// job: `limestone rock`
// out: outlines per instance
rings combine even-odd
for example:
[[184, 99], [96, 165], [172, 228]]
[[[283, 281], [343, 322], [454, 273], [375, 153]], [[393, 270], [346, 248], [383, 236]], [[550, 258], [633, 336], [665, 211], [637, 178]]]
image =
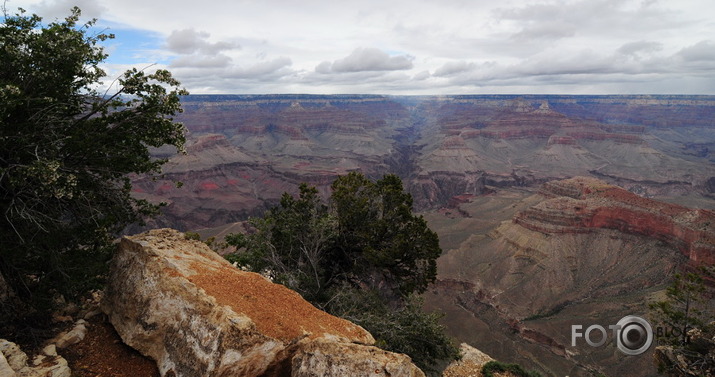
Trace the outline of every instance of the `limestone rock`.
[[[326, 356], [331, 352], [344, 352], [338, 345], [361, 351], [363, 355], [350, 360], [345, 359], [340, 362], [367, 363], [364, 359], [379, 356], [368, 346], [374, 343], [373, 337], [359, 326], [321, 311], [284, 286], [272, 283], [258, 274], [240, 271], [201, 242], [186, 240], [182, 233], [168, 229], [161, 229], [122, 239], [112, 263], [109, 282], [101, 307], [126, 344], [157, 361], [161, 376], [258, 376], [266, 373], [278, 375], [276, 370], [289, 370], [293, 356], [308, 360], [309, 349], [320, 348]], [[410, 365], [409, 358], [403, 355], [392, 355], [399, 360]], [[334, 343], [335, 347], [325, 350], [322, 342]], [[345, 364], [344, 368], [356, 368]]]
[[461, 360], [456, 360], [449, 364], [443, 372], [443, 377], [482, 377], [481, 369], [487, 362], [495, 360], [493, 358], [477, 349], [463, 342], [460, 346], [460, 351], [462, 356]]
[[689, 330], [688, 335], [689, 339], [689, 343], [687, 347], [674, 347], [666, 345], [656, 347], [654, 356], [657, 364], [666, 376], [675, 377], [687, 376], [710, 377], [715, 377], [715, 329], [715, 322], [711, 322], [708, 326], [705, 331], [697, 328]]
[[406, 355], [387, 352], [376, 347], [354, 344], [329, 342], [316, 340], [302, 348], [292, 359], [292, 377], [324, 377], [359, 376], [372, 377], [377, 376], [410, 377], [424, 376], [423, 372], [412, 364], [410, 358]]
[[15, 371], [11, 368], [6, 358], [2, 352], [0, 352], [0, 376], [5, 377], [15, 377], [16, 375]]
[[21, 369], [27, 365], [28, 359], [27, 355], [23, 352], [18, 345], [12, 342], [0, 338], [0, 353], [2, 353], [6, 359], [8, 364], [13, 370], [17, 371]]
[[28, 356], [16, 344], [0, 338], [0, 377], [71, 377], [71, 371], [66, 360], [55, 353], [54, 355], [46, 355], [53, 351], [53, 347], [48, 346], [42, 351], [46, 354], [36, 356], [30, 365], [28, 365]]
[[56, 346], [56, 348], [63, 349], [70, 346], [78, 343], [83, 340], [87, 332], [86, 323], [82, 318], [76, 322], [74, 327], [69, 332], [63, 333], [56, 337], [53, 342]]
[[56, 345], [52, 344], [50, 344], [48, 345], [42, 349], [42, 353], [43, 355], [52, 357], [57, 356]]

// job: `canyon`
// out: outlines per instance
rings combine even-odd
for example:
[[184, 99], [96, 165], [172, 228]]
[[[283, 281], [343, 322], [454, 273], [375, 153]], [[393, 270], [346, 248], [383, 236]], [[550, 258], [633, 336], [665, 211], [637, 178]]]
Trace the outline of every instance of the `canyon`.
[[622, 356], [611, 343], [601, 348], [571, 347], [570, 325], [611, 324], [628, 314], [648, 316], [647, 302], [660, 298], [674, 271], [715, 262], [715, 96], [580, 96], [534, 95], [393, 97], [368, 95], [320, 96], [313, 95], [209, 96], [184, 97], [184, 113], [177, 117], [188, 129], [187, 154], [157, 148], [155, 156], [169, 159], [159, 179], [134, 178], [135, 196], [168, 204], [149, 226], [198, 231], [205, 238], [243, 230], [242, 222], [276, 204], [283, 192], [295, 194], [301, 181], [315, 186], [326, 197], [334, 177], [357, 169], [374, 179], [391, 172], [400, 175], [416, 206], [439, 236], [444, 253], [438, 261], [438, 280], [425, 295], [425, 308], [445, 312], [444, 322], [450, 334], [499, 360], [519, 363], [551, 375], [590, 376], [599, 374], [645, 376], [656, 373], [651, 351], [639, 357]]
[[482, 195], [493, 187], [533, 186], [554, 179], [579, 175], [596, 177], [639, 194], [698, 207], [712, 208], [715, 150], [715, 97], [706, 96], [456, 96], [424, 97], [284, 95], [243, 96], [237, 95], [198, 95], [183, 98], [184, 113], [177, 117], [188, 129], [187, 154], [179, 155], [168, 149], [155, 150], [156, 157], [171, 158], [159, 180], [136, 178], [133, 183], [136, 196], [168, 204], [156, 226], [169, 226], [182, 230], [217, 226], [259, 215], [278, 201], [283, 192], [295, 193], [301, 181], [317, 186], [324, 194], [336, 176], [356, 169], [375, 179], [389, 172], [399, 175], [413, 196], [418, 210], [434, 209], [447, 204], [452, 197], [464, 194]]

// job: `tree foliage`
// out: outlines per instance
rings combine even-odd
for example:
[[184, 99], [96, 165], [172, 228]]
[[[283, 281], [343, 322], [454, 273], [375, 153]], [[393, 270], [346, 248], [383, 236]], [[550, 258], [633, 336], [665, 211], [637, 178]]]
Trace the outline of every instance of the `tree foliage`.
[[359, 288], [380, 290], [383, 294], [395, 297], [405, 297], [413, 293], [422, 293], [436, 277], [436, 259], [441, 253], [438, 237], [427, 225], [423, 218], [412, 214], [412, 197], [403, 190], [401, 179], [394, 175], [388, 175], [374, 183], [359, 173], [354, 172], [334, 180], [329, 206], [323, 203], [316, 188], [301, 184], [298, 199], [285, 192], [278, 207], [270, 209], [262, 219], [252, 219], [252, 224], [258, 231], [249, 236], [233, 235], [227, 238], [228, 243], [247, 250], [233, 257], [241, 265], [267, 274], [273, 279], [299, 292], [309, 299], [322, 300], [324, 291], [336, 284], [343, 283]]
[[708, 289], [703, 278], [707, 276], [713, 277], [712, 271], [702, 267], [697, 270], [683, 273], [676, 273], [671, 284], [666, 288], [666, 299], [649, 304], [655, 318], [664, 328], [668, 329], [667, 336], [661, 337], [660, 341], [676, 346], [683, 346], [687, 343], [688, 331], [694, 328], [702, 329], [715, 319], [715, 314], [712, 309], [708, 307]]
[[656, 353], [656, 360], [658, 364], [659, 371], [669, 375], [688, 376], [712, 375], [715, 370], [715, 316], [715, 311], [712, 306], [715, 293], [707, 280], [712, 282], [715, 278], [715, 268], [702, 266], [683, 273], [676, 273], [671, 284], [667, 287], [665, 300], [655, 302], [650, 304], [654, 321], [662, 331], [658, 331], [658, 340], [660, 344], [665, 346]]
[[532, 371], [526, 370], [518, 364], [510, 364], [504, 363], [497, 361], [488, 361], [482, 368], [481, 372], [484, 377], [493, 377], [500, 374], [505, 372], [512, 376], [521, 377], [541, 377], [542, 375], [536, 371]]
[[302, 183], [297, 199], [285, 193], [278, 206], [269, 210], [263, 218], [250, 220], [256, 231], [248, 235], [234, 234], [226, 238], [227, 243], [237, 247], [240, 251], [227, 257], [242, 267], [267, 275], [275, 281], [297, 291], [313, 304], [333, 314], [349, 319], [370, 331], [384, 348], [409, 354], [420, 367], [427, 368], [444, 359], [452, 359], [458, 355], [458, 350], [444, 334], [444, 328], [438, 324], [439, 315], [423, 313], [415, 295], [423, 292], [436, 278], [436, 259], [441, 253], [438, 238], [423, 218], [412, 213], [412, 198], [403, 188], [401, 180], [396, 175], [387, 175], [375, 183], [359, 173], [354, 172], [338, 178], [332, 183], [332, 193], [326, 205], [315, 188]]
[[132, 197], [129, 174], [157, 173], [165, 161], [152, 158], [148, 148], [171, 144], [182, 150], [185, 139], [183, 126], [173, 121], [172, 116], [180, 110], [180, 95], [187, 94], [167, 70], [158, 70], [151, 74], [135, 69], [129, 70], [116, 80], [117, 90], [111, 94], [98, 90], [105, 73], [99, 66], [108, 56], [99, 44], [114, 35], [92, 32], [95, 20], [80, 24], [81, 11], [75, 7], [66, 19], [45, 25], [37, 15], [26, 15], [22, 9], [15, 15], [5, 14], [0, 30], [0, 151], [0, 270], [19, 297], [27, 300], [37, 298], [50, 289], [70, 294], [79, 292], [88, 281], [96, 276], [96, 270], [90, 267], [103, 265], [112, 236], [128, 225], [155, 211], [157, 206]]

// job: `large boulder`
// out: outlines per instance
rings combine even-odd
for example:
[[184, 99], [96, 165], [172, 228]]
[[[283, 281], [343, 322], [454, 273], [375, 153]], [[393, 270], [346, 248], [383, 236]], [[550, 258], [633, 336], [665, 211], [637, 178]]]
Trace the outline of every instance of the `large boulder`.
[[342, 370], [357, 370], [364, 365], [375, 365], [374, 369], [351, 375], [371, 375], [389, 368], [392, 375], [424, 376], [406, 356], [387, 353], [372, 346], [374, 338], [360, 326], [318, 310], [295, 292], [281, 285], [275, 284], [258, 274], [238, 270], [201, 242], [188, 240], [182, 233], [168, 229], [160, 229], [122, 239], [112, 263], [109, 281], [102, 307], [124, 342], [157, 362], [161, 376], [252, 376], [291, 375], [293, 371], [301, 376], [307, 376], [302, 365], [323, 365], [327, 359], [331, 365], [322, 376], [343, 375]]

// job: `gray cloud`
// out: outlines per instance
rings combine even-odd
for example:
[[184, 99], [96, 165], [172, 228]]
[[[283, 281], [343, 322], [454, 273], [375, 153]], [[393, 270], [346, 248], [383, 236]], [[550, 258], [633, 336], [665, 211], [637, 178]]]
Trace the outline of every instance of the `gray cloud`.
[[618, 48], [617, 53], [622, 55], [631, 56], [639, 56], [643, 54], [648, 54], [656, 52], [662, 50], [663, 46], [662, 43], [649, 41], [638, 41], [634, 42], [627, 43]]
[[220, 68], [229, 66], [233, 59], [225, 55], [219, 54], [220, 55], [212, 56], [190, 55], [181, 56], [173, 60], [170, 65], [173, 68], [189, 67], [204, 68]]
[[552, 22], [550, 23], [538, 23], [534, 25], [528, 26], [511, 36], [513, 39], [526, 41], [543, 39], [546, 40], [554, 40], [564, 38], [572, 37], [576, 35], [577, 26], [570, 22]]
[[376, 48], [357, 48], [348, 56], [342, 59], [337, 60], [332, 63], [325, 61], [316, 66], [315, 71], [322, 74], [331, 73], [363, 72], [368, 71], [392, 71], [412, 69], [413, 65], [412, 61], [413, 57], [406, 55], [391, 56], [383, 51]]
[[421, 71], [413, 76], [412, 79], [415, 81], [422, 81], [427, 79], [431, 77], [432, 76], [429, 71]]
[[[70, 14], [70, 10], [75, 6], [79, 7], [82, 11], [82, 18], [87, 20], [101, 17], [107, 8], [95, 0], [59, 0], [55, 1], [49, 0], [44, 0], [38, 4], [33, 11], [39, 15], [52, 21], [64, 19]], [[13, 2], [8, 2], [7, 6], [10, 13], [13, 13]]]
[[453, 76], [459, 74], [472, 71], [477, 67], [477, 64], [473, 62], [461, 61], [455, 61], [453, 62], [448, 62], [441, 66], [434, 72], [434, 76], [441, 77]]
[[684, 48], [677, 53], [679, 57], [688, 62], [715, 62], [715, 43], [710, 40], [704, 40], [694, 45]]
[[222, 51], [241, 48], [238, 44], [229, 42], [221, 42], [211, 43], [206, 40], [211, 36], [206, 32], [200, 32], [193, 29], [185, 29], [181, 30], [174, 30], [167, 38], [167, 46], [168, 50], [175, 53], [184, 54], [202, 53], [214, 55]]
[[244, 68], [235, 68], [229, 72], [228, 77], [233, 78], [255, 78], [278, 74], [278, 76], [283, 76], [292, 72], [285, 71], [284, 68], [289, 67], [292, 63], [291, 59], [287, 57], [278, 57], [269, 61], [262, 61]]
[[[87, 17], [99, 17], [98, 29], [107, 28], [132, 32], [124, 43], [110, 42], [110, 63], [145, 66], [157, 61], [170, 68], [192, 93], [259, 93], [263, 92], [342, 93], [515, 93], [519, 92], [618, 93], [713, 93], [715, 86], [715, 42], [711, 17], [715, 4], [710, 0], [518, 0], [498, 2], [459, 0], [446, 0], [441, 2], [365, 0], [358, 3], [278, 0], [280, 7], [273, 2], [208, 0], [201, 5], [205, 12], [196, 12], [189, 0], [119, 0], [8, 0], [8, 9], [17, 5], [46, 17], [46, 22], [66, 16], [71, 5], [79, 5]], [[353, 50], [355, 46], [390, 46], [383, 49], [367, 48]], [[149, 41], [149, 37], [164, 36], [165, 41]]]

